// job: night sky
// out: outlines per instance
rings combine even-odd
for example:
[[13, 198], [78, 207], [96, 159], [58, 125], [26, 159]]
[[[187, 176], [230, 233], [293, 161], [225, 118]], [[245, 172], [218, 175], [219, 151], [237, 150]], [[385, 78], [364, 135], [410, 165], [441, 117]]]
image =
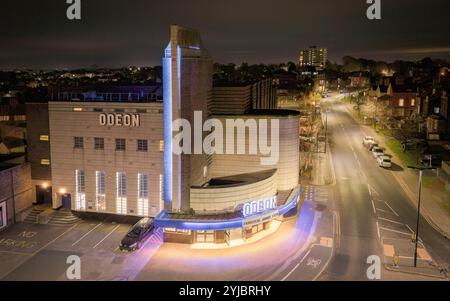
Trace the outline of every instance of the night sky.
[[173, 23], [198, 29], [201, 33], [203, 41], [215, 61], [220, 62], [276, 63], [290, 61], [297, 61], [299, 49], [313, 45], [329, 47], [329, 60], [338, 61], [345, 55], [391, 61], [395, 59], [417, 59], [427, 56], [450, 59], [450, 0], [382, 0], [382, 20], [369, 21], [366, 17], [367, 0], [82, 0], [82, 20], [70, 21], [66, 18], [67, 0], [0, 0], [0, 68], [75, 68], [95, 65], [108, 67], [137, 66], [150, 66], [160, 64], [163, 51], [169, 39], [169, 26]]

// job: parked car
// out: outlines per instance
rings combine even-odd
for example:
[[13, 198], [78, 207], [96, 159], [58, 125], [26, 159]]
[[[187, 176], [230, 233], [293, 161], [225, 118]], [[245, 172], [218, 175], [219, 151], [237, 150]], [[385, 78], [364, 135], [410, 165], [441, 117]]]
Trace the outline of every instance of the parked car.
[[379, 147], [379, 144], [375, 142], [371, 143], [369, 143], [368, 146], [369, 151], [372, 151], [373, 148], [378, 147]]
[[152, 231], [154, 228], [153, 219], [148, 217], [144, 217], [139, 221], [132, 227], [121, 241], [119, 246], [120, 250], [125, 251], [134, 251], [140, 248], [142, 243], [145, 239]]
[[375, 139], [371, 136], [366, 136], [363, 138], [363, 142], [362, 142], [365, 147], [368, 147], [369, 144], [374, 143], [375, 143]]
[[377, 157], [377, 160], [378, 164], [380, 167], [389, 168], [393, 165], [392, 164], [390, 157], [385, 155], [381, 155]]
[[380, 147], [373, 147], [371, 151], [373, 156], [375, 157], [373, 158], [376, 158], [381, 155], [384, 155], [384, 150]]

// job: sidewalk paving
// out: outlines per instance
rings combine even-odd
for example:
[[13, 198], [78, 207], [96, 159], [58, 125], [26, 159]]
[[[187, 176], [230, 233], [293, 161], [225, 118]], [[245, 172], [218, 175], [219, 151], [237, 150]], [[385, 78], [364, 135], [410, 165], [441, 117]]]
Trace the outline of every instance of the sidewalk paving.
[[[443, 235], [448, 238], [450, 237], [450, 215], [445, 206], [450, 206], [450, 192], [445, 189], [445, 185], [438, 179], [437, 175], [430, 172], [428, 172], [423, 174], [431, 178], [430, 185], [422, 185], [421, 202], [421, 215], [427, 220], [430, 225]], [[359, 122], [365, 133], [374, 137], [379, 141], [380, 145], [384, 146], [392, 156], [392, 161], [400, 166], [400, 170], [391, 171], [392, 173], [405, 192], [412, 203], [417, 207], [418, 185], [418, 179], [419, 181], [418, 171], [408, 169], [397, 155], [387, 146], [386, 141], [393, 138], [387, 137], [377, 132], [370, 126], [364, 125]], [[344, 103], [354, 119], [358, 121], [358, 117], [355, 114], [350, 104], [344, 102]]]

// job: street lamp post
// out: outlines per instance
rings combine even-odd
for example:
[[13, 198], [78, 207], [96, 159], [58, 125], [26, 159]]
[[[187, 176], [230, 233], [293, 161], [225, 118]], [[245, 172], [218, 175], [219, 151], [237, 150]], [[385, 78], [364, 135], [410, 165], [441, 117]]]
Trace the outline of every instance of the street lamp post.
[[408, 168], [412, 169], [419, 170], [419, 186], [418, 197], [417, 214], [416, 229], [415, 236], [415, 240], [414, 261], [414, 267], [417, 267], [417, 253], [419, 234], [419, 229], [420, 209], [421, 196], [422, 184], [422, 180], [423, 170], [430, 170], [434, 168], [430, 167], [424, 167], [408, 166]]

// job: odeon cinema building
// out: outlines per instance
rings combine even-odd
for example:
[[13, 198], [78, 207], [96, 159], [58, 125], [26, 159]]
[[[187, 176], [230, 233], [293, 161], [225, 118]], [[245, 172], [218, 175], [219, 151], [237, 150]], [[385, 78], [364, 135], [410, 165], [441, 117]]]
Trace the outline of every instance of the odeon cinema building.
[[[232, 246], [255, 241], [275, 231], [287, 216], [295, 215], [299, 201], [299, 112], [276, 109], [276, 89], [271, 79], [259, 79], [249, 83], [221, 83], [213, 85], [212, 60], [203, 46], [198, 31], [174, 25], [170, 29], [170, 42], [163, 52], [163, 87], [120, 87], [120, 91], [92, 91], [54, 93], [52, 100], [45, 104], [30, 104], [29, 112], [47, 112], [49, 121], [34, 127], [32, 122], [43, 122], [41, 118], [30, 118], [30, 160], [35, 168], [31, 171], [37, 196], [43, 199], [49, 199], [54, 209], [65, 207], [80, 215], [105, 215], [133, 217], [152, 216], [156, 226], [163, 229], [164, 241], [194, 244], [220, 244]], [[200, 130], [207, 119], [223, 123], [223, 140], [232, 141], [233, 149], [211, 152], [198, 151], [196, 127], [200, 122]], [[189, 148], [191, 152], [177, 152], [173, 149], [181, 142], [176, 137], [184, 126], [176, 128], [176, 120], [186, 120], [191, 126], [191, 145], [186, 145], [185, 137], [181, 143], [183, 149]], [[200, 132], [200, 142], [213, 130]], [[250, 128], [256, 125], [259, 134], [252, 134]], [[235, 121], [233, 130], [227, 125], [230, 120]], [[244, 130], [240, 132], [237, 125], [243, 125]], [[211, 145], [219, 146], [217, 140]], [[195, 119], [200, 115], [202, 120]]]

